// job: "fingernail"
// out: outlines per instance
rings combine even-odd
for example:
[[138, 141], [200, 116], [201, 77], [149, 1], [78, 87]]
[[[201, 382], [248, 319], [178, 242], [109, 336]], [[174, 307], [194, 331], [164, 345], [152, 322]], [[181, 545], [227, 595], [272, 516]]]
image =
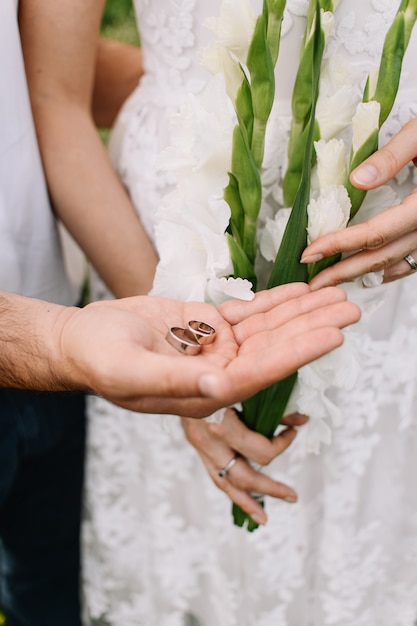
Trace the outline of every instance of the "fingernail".
[[378, 170], [374, 166], [369, 164], [365, 164], [358, 167], [352, 174], [352, 178], [355, 182], [365, 186], [374, 183], [378, 176]]
[[267, 520], [267, 519], [266, 515], [260, 513], [254, 512], [253, 514], [249, 514], [253, 521], [260, 525], [265, 525]]
[[306, 264], [318, 262], [324, 258], [323, 255], [318, 253], [318, 254], [309, 255], [305, 256], [302, 256], [300, 262]]
[[294, 495], [289, 495], [283, 498], [286, 502], [290, 503], [294, 503], [297, 502], [298, 499], [296, 494], [292, 494]]

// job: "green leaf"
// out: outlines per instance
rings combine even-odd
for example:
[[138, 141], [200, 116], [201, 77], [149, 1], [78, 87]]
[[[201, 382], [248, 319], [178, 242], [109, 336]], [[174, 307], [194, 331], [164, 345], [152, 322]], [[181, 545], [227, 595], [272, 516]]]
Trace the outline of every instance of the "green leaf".
[[319, 261], [308, 266], [308, 280], [310, 281], [315, 276], [328, 267], [332, 266], [341, 259], [341, 254], [339, 253], [323, 259]]
[[[378, 130], [375, 130], [362, 145], [352, 157], [350, 165], [350, 173], [366, 159], [378, 149]], [[366, 191], [353, 186], [349, 178], [345, 185], [352, 204], [351, 208], [350, 219], [354, 217], [360, 208], [366, 195]]]
[[233, 174], [229, 173], [229, 184], [224, 190], [224, 198], [230, 208], [231, 212], [229, 231], [241, 246], [242, 243], [241, 236], [244, 230], [244, 210], [239, 191], [238, 182], [236, 178]]
[[252, 532], [258, 528], [259, 526], [252, 518], [237, 505], [233, 502], [232, 512], [234, 523], [237, 527], [242, 527], [246, 526], [248, 532]]
[[[305, 152], [307, 148], [307, 142], [309, 130], [308, 125], [298, 137], [295, 145], [289, 157], [288, 165], [283, 180], [283, 190], [284, 206], [289, 207], [293, 205], [300, 182], [304, 164]], [[312, 142], [320, 140], [320, 131], [318, 123], [315, 121], [313, 140]]]
[[240, 126], [236, 126], [234, 130], [233, 139], [232, 172], [238, 184], [239, 191], [243, 208], [246, 215], [257, 218], [261, 204], [262, 196], [260, 175], [247, 141], [246, 137]]
[[266, 125], [272, 108], [275, 92], [275, 87], [274, 68], [269, 47], [268, 48], [266, 37], [266, 24], [264, 14], [260, 14], [256, 23], [254, 35], [248, 53], [247, 64], [250, 75], [250, 82], [254, 120], [251, 147], [253, 157], [258, 168], [261, 168], [264, 154], [264, 146]]
[[235, 277], [246, 278], [252, 283], [254, 289], [256, 289], [256, 278], [253, 264], [248, 258], [244, 250], [234, 237], [227, 233], [226, 235], [229, 247]]
[[264, 15], [266, 12], [267, 18], [267, 36], [266, 34], [267, 43], [269, 47], [273, 66], [275, 66], [278, 58], [280, 45], [282, 21], [286, 4], [286, 0], [265, 0], [264, 5]]
[[267, 122], [274, 101], [275, 87], [274, 69], [270, 51], [267, 45], [265, 16], [262, 13], [258, 18], [256, 24], [253, 38], [248, 51], [247, 64], [251, 80], [252, 99], [254, 115], [256, 119]]
[[232, 172], [237, 184], [244, 215], [243, 218], [243, 229], [239, 233], [239, 238], [246, 253], [251, 262], [254, 263], [257, 251], [256, 230], [257, 232], [257, 221], [262, 199], [262, 190], [260, 174], [251, 151], [248, 145], [246, 131], [238, 125], [234, 128], [232, 159]]
[[248, 145], [251, 145], [253, 133], [253, 120], [254, 116], [252, 102], [251, 88], [248, 80], [242, 69], [243, 79], [242, 84], [237, 93], [235, 105], [237, 115], [240, 126], [246, 129], [248, 141]]
[[392, 108], [398, 89], [401, 73], [403, 58], [406, 46], [405, 43], [405, 21], [403, 13], [399, 13], [395, 18], [385, 38], [379, 71], [376, 89], [371, 99], [377, 101], [381, 104], [380, 125], [386, 120]]
[[289, 161], [296, 157], [295, 154], [298, 149], [298, 139], [305, 129], [310, 119], [313, 105], [313, 91], [317, 91], [318, 96], [318, 86], [312, 85], [315, 79], [312, 72], [312, 66], [319, 59], [319, 69], [320, 67], [325, 45], [325, 40], [324, 33], [321, 28], [319, 2], [311, 4], [316, 4], [316, 11], [315, 24], [313, 36], [308, 39], [302, 53], [294, 85], [292, 97], [292, 120], [288, 150]]
[[266, 389], [260, 392], [253, 397], [243, 402], [244, 421], [247, 426], [269, 438], [273, 436], [282, 419], [289, 399], [297, 378], [296, 372], [286, 378], [277, 382]]
[[323, 51], [322, 42], [322, 34], [320, 22], [320, 10], [317, 2], [316, 9], [316, 27], [313, 40], [314, 46], [311, 60], [312, 66], [310, 70], [313, 77], [311, 82], [312, 90], [312, 106], [304, 154], [300, 185], [297, 191], [292, 209], [283, 237], [268, 283], [268, 288], [292, 282], [308, 282], [308, 270], [305, 264], [301, 264], [299, 260], [307, 242], [307, 227], [308, 221], [307, 212], [310, 196], [311, 173], [313, 154], [313, 142], [315, 130], [315, 111], [317, 102], [321, 63]]

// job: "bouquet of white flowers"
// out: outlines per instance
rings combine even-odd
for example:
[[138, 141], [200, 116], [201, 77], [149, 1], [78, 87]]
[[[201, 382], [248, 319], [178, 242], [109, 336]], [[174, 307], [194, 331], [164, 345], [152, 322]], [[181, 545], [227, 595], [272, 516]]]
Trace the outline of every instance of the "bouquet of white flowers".
[[[163, 155], [162, 166], [176, 172], [177, 188], [165, 198], [156, 235], [160, 257], [154, 293], [164, 292], [164, 286], [181, 276], [176, 296], [185, 299], [209, 300], [215, 303], [230, 297], [250, 298], [259, 281], [256, 264], [260, 253], [273, 264], [266, 286], [270, 287], [296, 281], [306, 282], [325, 267], [337, 261], [338, 257], [323, 260], [310, 266], [299, 262], [306, 244], [324, 234], [344, 228], [355, 217], [365, 198], [365, 192], [354, 188], [349, 181], [349, 173], [378, 148], [379, 129], [391, 111], [399, 84], [403, 57], [417, 16], [417, 0], [402, 0], [385, 40], [379, 67], [369, 74], [361, 102], [347, 84], [333, 75], [331, 61], [322, 62], [332, 28], [338, 0], [310, 0], [299, 64], [292, 95], [292, 119], [287, 152], [287, 165], [282, 184], [282, 204], [271, 218], [259, 220], [264, 199], [262, 181], [266, 133], [275, 97], [276, 65], [279, 55], [281, 30], [286, 4], [286, 0], [264, 0], [262, 13], [256, 17], [249, 2], [224, 0], [220, 16], [208, 23], [214, 34], [214, 44], [204, 52], [203, 61], [214, 77], [200, 97], [189, 95], [173, 126], [173, 146]], [[282, 419], [297, 378], [296, 373], [243, 403], [241, 418], [251, 428], [269, 437], [273, 436]], [[235, 505], [233, 512], [235, 523], [253, 530], [257, 525]]]

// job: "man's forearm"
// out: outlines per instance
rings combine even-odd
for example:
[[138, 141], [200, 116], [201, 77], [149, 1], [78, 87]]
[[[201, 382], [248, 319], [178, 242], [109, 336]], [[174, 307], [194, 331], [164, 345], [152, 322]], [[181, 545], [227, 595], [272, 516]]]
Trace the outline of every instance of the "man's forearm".
[[65, 363], [59, 358], [59, 337], [63, 324], [77, 309], [70, 307], [64, 307], [38, 300], [4, 292], [0, 292], [0, 387], [41, 390], [68, 390], [76, 387], [71, 378], [65, 374]]

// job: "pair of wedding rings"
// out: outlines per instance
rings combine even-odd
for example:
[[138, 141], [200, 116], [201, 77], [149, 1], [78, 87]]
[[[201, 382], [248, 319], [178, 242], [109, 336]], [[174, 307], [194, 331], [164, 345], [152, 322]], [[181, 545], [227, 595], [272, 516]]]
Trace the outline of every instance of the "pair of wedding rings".
[[214, 342], [216, 329], [208, 323], [196, 320], [188, 321], [187, 328], [175, 327], [170, 328], [166, 336], [167, 342], [178, 351], [187, 355], [197, 355], [201, 350], [202, 346]]

